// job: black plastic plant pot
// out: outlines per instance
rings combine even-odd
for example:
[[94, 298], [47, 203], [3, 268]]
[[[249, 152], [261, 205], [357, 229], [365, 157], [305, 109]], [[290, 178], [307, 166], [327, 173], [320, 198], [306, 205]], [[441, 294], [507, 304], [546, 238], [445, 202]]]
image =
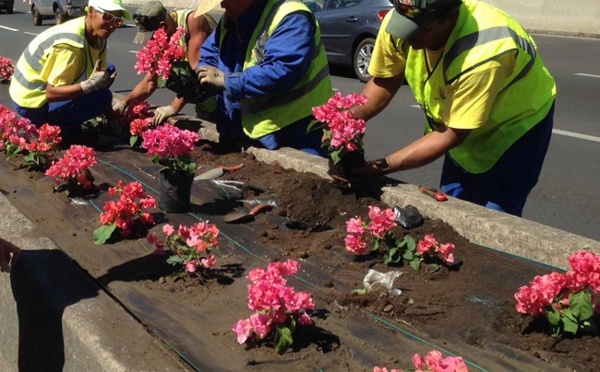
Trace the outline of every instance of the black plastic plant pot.
[[196, 72], [192, 68], [187, 61], [177, 61], [173, 63], [171, 73], [166, 83], [166, 87], [170, 90], [176, 93], [179, 97], [183, 97], [187, 102], [194, 102], [204, 95], [203, 89], [198, 80]]
[[360, 168], [366, 164], [364, 150], [357, 150], [352, 152], [347, 152], [343, 154], [338, 163], [334, 164], [330, 158], [329, 163], [329, 169], [328, 174], [336, 176], [334, 175], [340, 176], [347, 179], [352, 174], [352, 170], [356, 168]]
[[185, 213], [189, 211], [190, 207], [190, 200], [192, 185], [194, 177], [194, 173], [184, 172], [179, 172], [177, 173], [171, 172], [167, 169], [162, 169], [159, 174], [158, 203], [158, 208], [165, 212], [176, 213]]

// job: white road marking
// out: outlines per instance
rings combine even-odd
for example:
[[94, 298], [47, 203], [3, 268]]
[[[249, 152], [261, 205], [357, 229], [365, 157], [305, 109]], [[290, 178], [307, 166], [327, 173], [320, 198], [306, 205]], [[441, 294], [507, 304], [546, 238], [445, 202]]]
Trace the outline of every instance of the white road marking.
[[573, 75], [581, 76], [597, 78], [600, 78], [600, 75], [589, 74], [583, 73], [576, 73]]
[[36, 36], [40, 34], [28, 32], [23, 32], [26, 34]]
[[137, 54], [138, 52], [139, 51], [132, 50], [128, 52], [131, 53]]
[[18, 31], [20, 30], [16, 29], [0, 25], [0, 28], [5, 29], [11, 31]]
[[600, 142], [600, 137], [597, 137], [589, 135], [582, 134], [571, 132], [555, 129], [553, 129], [553, 133], [555, 134], [567, 136], [582, 139], [596, 142]]
[[419, 105], [412, 105], [409, 107], [414, 108], [419, 108], [420, 110], [421, 106]]

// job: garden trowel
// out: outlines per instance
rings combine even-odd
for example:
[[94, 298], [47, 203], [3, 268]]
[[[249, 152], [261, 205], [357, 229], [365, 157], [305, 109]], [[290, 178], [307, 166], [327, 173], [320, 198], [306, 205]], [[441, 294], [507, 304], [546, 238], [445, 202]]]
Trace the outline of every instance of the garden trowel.
[[222, 166], [214, 168], [199, 175], [195, 176], [194, 181], [205, 180], [212, 180], [217, 179], [223, 175], [223, 174], [241, 169], [243, 167], [243, 163], [238, 165], [229, 167]]

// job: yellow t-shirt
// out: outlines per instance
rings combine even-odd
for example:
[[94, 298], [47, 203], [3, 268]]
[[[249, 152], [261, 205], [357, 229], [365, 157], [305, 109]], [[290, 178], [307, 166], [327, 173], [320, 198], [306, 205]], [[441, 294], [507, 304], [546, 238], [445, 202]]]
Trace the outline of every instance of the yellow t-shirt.
[[[443, 116], [443, 123], [449, 127], [459, 129], [473, 129], [483, 126], [487, 121], [497, 95], [506, 79], [510, 76], [515, 67], [516, 51], [501, 55], [495, 59], [482, 64], [462, 75], [444, 88], [446, 98]], [[392, 12], [389, 12], [382, 23], [376, 41], [368, 71], [371, 76], [382, 78], [388, 78], [404, 73], [408, 53], [410, 46], [406, 41], [400, 41], [398, 49], [393, 37], [385, 31]], [[436, 51], [425, 50], [429, 69], [442, 67], [437, 65], [438, 60], [442, 57], [443, 49]]]
[[[86, 79], [92, 71], [87, 72], [88, 76], [82, 76], [86, 65], [86, 50], [80, 48], [76, 48], [66, 44], [61, 44], [52, 48], [46, 62], [43, 67], [40, 73], [42, 79], [46, 80], [48, 84], [55, 86], [70, 85]], [[89, 51], [93, 66], [99, 57], [99, 49], [89, 48]], [[102, 64], [102, 68], [106, 68], [108, 64], [107, 61], [107, 53], [103, 53], [101, 57]]]

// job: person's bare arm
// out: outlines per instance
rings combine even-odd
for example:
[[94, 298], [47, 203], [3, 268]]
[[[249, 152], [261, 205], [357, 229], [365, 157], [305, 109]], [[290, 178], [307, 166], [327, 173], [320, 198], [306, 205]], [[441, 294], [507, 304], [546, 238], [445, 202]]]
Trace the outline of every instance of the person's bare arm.
[[207, 39], [211, 32], [209, 23], [204, 16], [195, 18], [192, 12], [188, 17], [188, 28], [190, 35], [187, 48], [187, 55], [190, 65], [193, 69], [197, 68], [200, 58], [200, 49], [205, 40]]
[[403, 83], [404, 81], [404, 73], [396, 76], [388, 78], [382, 78], [374, 77], [367, 82], [361, 93], [367, 97], [367, 103], [364, 105], [355, 107], [353, 110], [355, 117], [367, 121], [378, 114], [380, 112], [387, 106]]
[[46, 90], [46, 98], [48, 102], [53, 102], [71, 100], [83, 95], [83, 91], [80, 84], [76, 84], [56, 86], [53, 86], [47, 83]]
[[182, 110], [186, 103], [184, 98], [182, 97], [178, 97], [176, 96], [170, 104], [170, 106], [174, 108], [177, 112], [180, 112]]
[[148, 99], [154, 92], [157, 88], [158, 80], [158, 75], [154, 73], [150, 72], [144, 76], [143, 80], [139, 82], [123, 101], [125, 104], [129, 104], [131, 101], [135, 100], [142, 101]]

